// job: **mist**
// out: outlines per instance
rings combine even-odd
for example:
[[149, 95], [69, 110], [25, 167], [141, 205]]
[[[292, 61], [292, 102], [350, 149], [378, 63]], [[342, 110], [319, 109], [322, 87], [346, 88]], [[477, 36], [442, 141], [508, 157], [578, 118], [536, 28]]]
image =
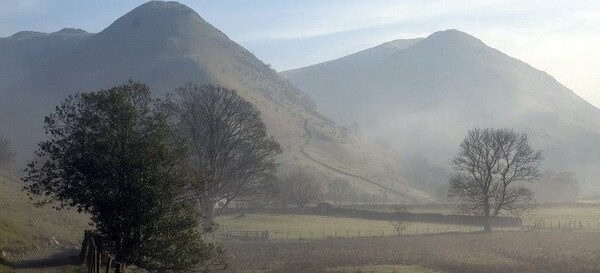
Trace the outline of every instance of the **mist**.
[[[600, 250], [600, 110], [550, 74], [496, 48], [461, 24], [422, 35], [400, 31], [381, 44], [340, 57], [330, 52], [348, 52], [348, 48], [382, 42], [364, 33], [364, 28], [380, 34], [394, 28], [400, 5], [369, 9], [375, 16], [341, 25], [323, 13], [338, 4], [316, 9], [283, 2], [260, 8], [280, 30], [301, 20], [283, 17], [310, 11], [312, 19], [331, 28], [290, 29], [283, 33], [269, 32], [263, 17], [255, 23], [266, 29], [255, 32], [250, 24], [228, 31], [238, 20], [222, 23], [229, 15], [250, 16], [240, 1], [218, 6], [220, 14], [175, 2], [151, 1], [109, 17], [99, 11], [91, 21], [113, 22], [85, 31], [77, 20], [57, 31], [39, 32], [20, 25], [21, 31], [0, 38], [0, 272], [254, 272], [599, 272], [597, 254]], [[301, 63], [298, 59], [327, 61], [285, 71], [276, 71], [271, 64]], [[272, 43], [259, 49], [261, 56], [278, 56], [278, 61], [256, 57], [253, 46], [271, 39]], [[502, 3], [503, 9], [519, 10], [514, 3]], [[452, 16], [475, 18], [471, 11]], [[449, 5], [436, 7], [431, 19]], [[47, 9], [47, 16], [61, 16], [53, 9]], [[529, 35], [544, 39], [540, 31], [531, 31]], [[311, 56], [298, 53], [313, 49]], [[255, 34], [257, 43], [247, 43]], [[343, 26], [343, 34], [333, 31]]]

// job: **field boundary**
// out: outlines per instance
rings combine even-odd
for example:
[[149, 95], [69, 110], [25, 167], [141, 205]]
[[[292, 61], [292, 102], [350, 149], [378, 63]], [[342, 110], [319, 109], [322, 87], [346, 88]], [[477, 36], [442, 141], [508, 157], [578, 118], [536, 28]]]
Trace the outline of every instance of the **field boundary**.
[[[400, 221], [426, 223], [445, 224], [472, 226], [482, 226], [485, 222], [485, 218], [481, 216], [461, 215], [446, 215], [438, 213], [421, 213], [399, 212], [380, 212], [364, 210], [341, 208], [324, 205], [315, 207], [305, 208], [257, 208], [253, 209], [245, 208], [228, 208], [223, 210], [221, 214], [281, 214], [304, 215], [315, 215], [337, 217], [356, 218], [370, 220]], [[516, 217], [496, 217], [494, 221], [493, 225], [497, 227], [520, 227], [522, 223], [521, 219]]]

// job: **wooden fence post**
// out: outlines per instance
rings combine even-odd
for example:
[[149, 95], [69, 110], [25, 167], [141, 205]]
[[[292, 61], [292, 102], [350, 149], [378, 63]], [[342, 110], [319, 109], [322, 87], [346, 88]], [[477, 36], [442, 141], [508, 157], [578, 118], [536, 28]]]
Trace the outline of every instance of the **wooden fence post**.
[[112, 267], [112, 261], [113, 261], [112, 257], [109, 256], [108, 262], [107, 265], [105, 272], [106, 273], [110, 273], [110, 271]]
[[101, 264], [102, 258], [101, 251], [98, 251], [97, 259], [96, 264], [96, 273], [102, 273], [100, 272], [101, 268]]

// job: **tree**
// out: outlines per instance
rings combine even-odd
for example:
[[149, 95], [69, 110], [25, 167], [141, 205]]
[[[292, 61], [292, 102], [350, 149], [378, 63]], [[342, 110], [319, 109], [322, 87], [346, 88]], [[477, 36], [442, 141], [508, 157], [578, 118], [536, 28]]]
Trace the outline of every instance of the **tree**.
[[340, 206], [352, 193], [352, 187], [350, 183], [347, 179], [337, 178], [328, 183], [328, 190], [327, 194], [329, 198], [333, 201], [335, 205]]
[[454, 170], [449, 180], [449, 196], [459, 201], [464, 212], [479, 215], [484, 217], [484, 232], [490, 232], [493, 219], [499, 215], [510, 214], [519, 214], [534, 207], [533, 192], [521, 183], [533, 180], [540, 176], [539, 166], [543, 160], [542, 153], [533, 149], [529, 144], [527, 135], [523, 133], [518, 133], [510, 129], [482, 129], [476, 128], [469, 131], [466, 137], [460, 145], [458, 154], [451, 160]]
[[395, 233], [396, 236], [402, 236], [407, 229], [408, 227], [408, 223], [404, 222], [401, 218], [401, 214], [408, 213], [408, 209], [403, 205], [395, 205], [391, 207], [393, 207], [395, 211], [396, 215], [393, 219], [388, 219], [388, 223], [393, 226]]
[[36, 154], [40, 159], [30, 163], [27, 168], [27, 175], [23, 178], [25, 189], [38, 205], [53, 203], [56, 208], [74, 207], [80, 212], [89, 213], [97, 233], [103, 241], [103, 250], [113, 255], [119, 266], [116, 272], [124, 272], [127, 264], [133, 263], [149, 269], [162, 270], [185, 270], [211, 259], [216, 246], [202, 242], [196, 204], [188, 199], [182, 198], [184, 181], [180, 166], [185, 158], [185, 149], [172, 139], [173, 133], [166, 114], [161, 109], [160, 102], [151, 99], [148, 87], [140, 83], [130, 82], [121, 86], [95, 92], [78, 94], [70, 96], [58, 106], [54, 112], [45, 118], [45, 128], [47, 140], [40, 142]]
[[283, 194], [285, 199], [293, 202], [299, 207], [303, 208], [309, 204], [321, 200], [322, 196], [321, 189], [314, 176], [300, 170], [291, 173], [282, 179], [280, 192]]
[[0, 167], [5, 167], [15, 162], [15, 153], [9, 140], [1, 136], [0, 137]]
[[280, 145], [271, 137], [267, 136], [266, 125], [262, 122], [260, 112], [250, 103], [241, 97], [234, 91], [222, 87], [210, 85], [197, 86], [190, 83], [176, 90], [176, 95], [171, 101], [173, 111], [179, 133], [189, 148], [190, 154], [188, 161], [188, 179], [193, 188], [194, 194], [200, 201], [205, 228], [210, 230], [213, 224], [215, 204], [223, 200], [225, 206], [235, 199], [249, 199], [271, 193], [275, 186], [270, 178], [276, 169], [275, 157], [282, 152]]

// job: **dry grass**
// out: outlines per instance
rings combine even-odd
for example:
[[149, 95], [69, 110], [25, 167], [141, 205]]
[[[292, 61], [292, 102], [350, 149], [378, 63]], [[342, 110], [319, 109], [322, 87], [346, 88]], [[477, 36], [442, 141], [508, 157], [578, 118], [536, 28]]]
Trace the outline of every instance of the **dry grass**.
[[[268, 230], [269, 234], [272, 239], [317, 239], [341, 237], [363, 237], [386, 236], [393, 235], [395, 231], [392, 225], [387, 221], [350, 218], [338, 218], [325, 216], [307, 215], [275, 215], [253, 214], [247, 214], [242, 217], [238, 217], [231, 215], [220, 216], [216, 220], [222, 229], [241, 230]], [[454, 232], [468, 232], [481, 231], [481, 227], [407, 222], [407, 229], [405, 234], [409, 235]]]
[[559, 272], [563, 273], [592, 272], [600, 272], [600, 236], [595, 233], [553, 232], [499, 232], [491, 234], [447, 234], [404, 237], [335, 239], [304, 242], [230, 243], [228, 249], [231, 259], [232, 271], [248, 269], [261, 269], [270, 272], [326, 272], [327, 269], [354, 266], [383, 265], [419, 265], [430, 269], [448, 272]]
[[[84, 229], [89, 227], [87, 217], [70, 210], [61, 211], [57, 211], [49, 207], [39, 208], [32, 205], [25, 193], [21, 191], [23, 184], [19, 181], [10, 177], [5, 173], [0, 172], [0, 252], [3, 251], [11, 258], [18, 258], [22, 253], [42, 251], [44, 248], [55, 247], [69, 247], [78, 246]], [[59, 241], [59, 245], [55, 244]]]
[[388, 265], [376, 265], [374, 266], [366, 266], [344, 267], [334, 268], [325, 270], [326, 272], [331, 273], [434, 273], [439, 272], [420, 266]]

